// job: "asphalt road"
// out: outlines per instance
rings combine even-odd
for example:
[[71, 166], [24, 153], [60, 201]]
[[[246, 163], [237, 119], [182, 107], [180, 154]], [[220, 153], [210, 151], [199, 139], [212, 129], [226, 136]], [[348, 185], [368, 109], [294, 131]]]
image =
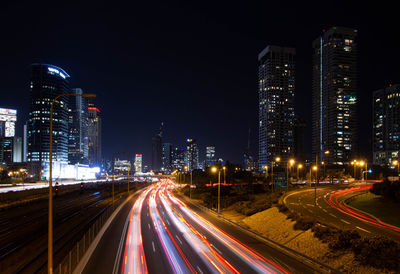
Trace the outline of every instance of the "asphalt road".
[[253, 237], [236, 227], [221, 220], [213, 214], [189, 208], [185, 203], [173, 196], [170, 190], [171, 184], [167, 180], [150, 187], [139, 195], [136, 200], [125, 205], [113, 221], [95, 250], [84, 270], [84, 273], [218, 273], [311, 273], [315, 272], [313, 267], [303, 263], [297, 258], [288, 254]]
[[286, 195], [283, 200], [287, 207], [291, 210], [299, 213], [305, 216], [310, 216], [316, 218], [319, 222], [336, 227], [340, 229], [353, 230], [357, 230], [361, 235], [370, 236], [385, 236], [395, 240], [400, 241], [400, 229], [384, 223], [370, 215], [365, 214], [347, 206], [345, 202], [348, 198], [368, 191], [368, 185], [364, 184], [354, 184], [350, 185], [338, 185], [318, 186], [317, 191], [312, 187], [307, 187], [301, 190], [291, 192]]

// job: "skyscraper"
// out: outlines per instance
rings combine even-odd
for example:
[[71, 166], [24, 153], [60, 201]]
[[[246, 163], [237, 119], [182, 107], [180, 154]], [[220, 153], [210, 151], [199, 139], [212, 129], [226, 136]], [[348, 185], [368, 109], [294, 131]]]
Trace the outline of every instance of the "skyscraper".
[[274, 158], [279, 156], [283, 162], [287, 161], [289, 157], [293, 156], [293, 129], [294, 107], [295, 77], [295, 49], [293, 48], [275, 46], [269, 45], [258, 55], [259, 67], [259, 149], [259, 156], [258, 167], [260, 171], [265, 170], [265, 165], [269, 164]]
[[[69, 115], [69, 126], [68, 149], [68, 160], [70, 164], [88, 164], [89, 147], [88, 146], [88, 112], [87, 99], [80, 96], [75, 96], [70, 99], [68, 107]], [[82, 94], [82, 88], [71, 89], [71, 93], [76, 94]]]
[[198, 169], [199, 167], [199, 152], [196, 141], [195, 139], [187, 139], [186, 142], [185, 164], [187, 166], [187, 170], [190, 171], [194, 169]]
[[102, 160], [102, 147], [101, 142], [102, 138], [101, 137], [102, 125], [101, 121], [100, 110], [92, 103], [88, 103], [88, 142], [89, 156], [88, 154], [89, 160], [89, 165], [92, 166], [100, 165]]
[[215, 152], [215, 146], [207, 146], [206, 149], [206, 167], [213, 165], [216, 161]]
[[136, 154], [135, 157], [134, 168], [135, 166], [135, 172], [141, 173], [142, 171], [142, 154]]
[[306, 125], [307, 125], [306, 121], [298, 117], [295, 117], [294, 122], [294, 156], [296, 160], [297, 161], [304, 162], [306, 158], [304, 149], [305, 145], [305, 135]]
[[165, 172], [169, 173], [171, 172], [172, 156], [172, 144], [170, 143], [163, 143], [162, 146], [162, 170]]
[[176, 147], [173, 149], [172, 158], [172, 166], [173, 170], [177, 170], [182, 171], [184, 170], [185, 162], [185, 148], [183, 147]]
[[15, 136], [15, 124], [17, 120], [17, 110], [12, 109], [0, 108], [0, 162], [8, 163], [17, 162], [21, 162], [22, 150], [21, 152], [22, 147], [21, 138]]
[[[318, 156], [319, 160], [327, 162], [330, 164], [341, 165], [347, 164], [356, 151], [355, 145], [356, 139], [356, 118], [357, 64], [357, 44], [356, 42], [357, 30], [341, 27], [333, 27], [325, 32], [313, 42], [313, 104], [312, 138], [313, 158]], [[329, 154], [324, 153], [329, 150]]]
[[[50, 107], [52, 102], [55, 97], [64, 93], [69, 93], [69, 75], [62, 69], [53, 65], [41, 64], [32, 64], [31, 68], [32, 70], [30, 85], [30, 108], [28, 124], [28, 161], [33, 162], [48, 162], [50, 149]], [[53, 160], [66, 163], [68, 162], [68, 96], [62, 96], [54, 103], [53, 118]]]
[[377, 165], [390, 165], [393, 160], [399, 160], [400, 152], [400, 85], [394, 85], [375, 91], [373, 95], [373, 163]]

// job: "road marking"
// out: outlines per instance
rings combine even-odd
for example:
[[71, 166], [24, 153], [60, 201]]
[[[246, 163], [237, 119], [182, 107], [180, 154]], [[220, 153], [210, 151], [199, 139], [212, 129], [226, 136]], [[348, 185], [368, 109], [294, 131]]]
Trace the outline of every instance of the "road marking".
[[358, 228], [358, 229], [368, 233], [372, 233], [371, 232], [367, 230], [357, 226], [355, 227]]
[[155, 245], [153, 240], [152, 242], [152, 246], [154, 254], [155, 252]]
[[331, 215], [333, 217], [337, 218], [337, 216], [331, 213], [328, 214]]
[[204, 273], [200, 268], [199, 266], [196, 266], [196, 268], [199, 272], [200, 274], [204, 274]]
[[149, 213], [147, 213], [147, 217], [149, 217]]
[[176, 235], [176, 237], [182, 246], [182, 244], [183, 244], [178, 235]]
[[318, 207], [322, 209], [322, 208], [319, 204]]
[[326, 209], [322, 209], [323, 211], [327, 213], [327, 210]]
[[315, 205], [309, 204], [305, 204], [308, 206], [313, 207]]
[[341, 221], [347, 224], [349, 224], [351, 223], [343, 219], [341, 219]]
[[168, 220], [167, 219], [166, 221], [169, 226], [170, 224]]
[[222, 253], [215, 245], [211, 244], [211, 245], [216, 251], [222, 255]]
[[151, 227], [149, 223], [148, 224], [149, 231], [151, 228]]

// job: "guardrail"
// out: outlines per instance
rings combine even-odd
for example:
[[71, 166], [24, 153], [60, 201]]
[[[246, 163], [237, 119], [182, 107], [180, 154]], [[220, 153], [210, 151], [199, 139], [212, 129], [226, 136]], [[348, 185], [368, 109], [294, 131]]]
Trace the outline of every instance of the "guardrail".
[[227, 222], [235, 226], [236, 226], [245, 231], [252, 236], [260, 238], [272, 245], [276, 247], [276, 246], [280, 248], [285, 253], [290, 256], [298, 258], [300, 257], [302, 262], [308, 264], [312, 264], [313, 266], [317, 265], [321, 270], [324, 270], [329, 273], [342, 273], [339, 271], [329, 266], [310, 257], [306, 255], [288, 247], [279, 243], [260, 234], [241, 225], [226, 218], [222, 215], [217, 212], [216, 211], [201, 205], [193, 201], [189, 201], [185, 198], [186, 201], [197, 207], [202, 211], [209, 212], [213, 214]]

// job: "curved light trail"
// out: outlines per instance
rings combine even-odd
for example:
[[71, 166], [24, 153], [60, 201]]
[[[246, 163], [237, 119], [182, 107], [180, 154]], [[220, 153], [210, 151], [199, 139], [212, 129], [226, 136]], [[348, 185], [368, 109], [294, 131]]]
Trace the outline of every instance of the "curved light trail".
[[[284, 273], [290, 273], [276, 263], [267, 259], [252, 249], [203, 218], [194, 212], [181, 201], [172, 195], [170, 188], [175, 186], [168, 180], [162, 180], [161, 182], [150, 187], [140, 195], [134, 204], [129, 217], [129, 226], [126, 239], [124, 259], [121, 268], [121, 273], [149, 273], [148, 265], [159, 263], [163, 265], [162, 272], [175, 273]], [[142, 223], [147, 221], [148, 229], [147, 233], [151, 233], [152, 247], [153, 253], [144, 250], [142, 235]], [[148, 214], [142, 213], [145, 208], [150, 210]], [[158, 244], [156, 251], [154, 240]], [[155, 257], [151, 260], [147, 255]], [[157, 262], [153, 262], [156, 257]]]

